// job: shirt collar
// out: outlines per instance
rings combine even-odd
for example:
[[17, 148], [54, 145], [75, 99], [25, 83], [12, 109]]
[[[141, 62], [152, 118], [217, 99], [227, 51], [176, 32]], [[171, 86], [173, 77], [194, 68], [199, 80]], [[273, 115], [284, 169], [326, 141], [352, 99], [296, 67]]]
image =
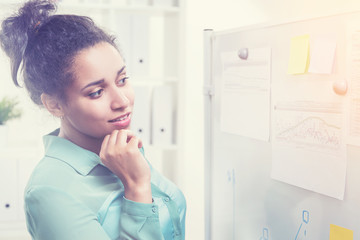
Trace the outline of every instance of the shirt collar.
[[58, 134], [58, 129], [53, 132], [49, 134], [44, 136], [43, 139], [45, 150], [45, 155], [49, 157], [55, 158], [64, 162], [71, 166], [75, 170], [79, 173], [83, 175], [88, 175], [93, 168], [99, 164], [103, 165], [99, 156], [96, 154], [83, 148], [82, 148], [68, 140], [57, 136]]

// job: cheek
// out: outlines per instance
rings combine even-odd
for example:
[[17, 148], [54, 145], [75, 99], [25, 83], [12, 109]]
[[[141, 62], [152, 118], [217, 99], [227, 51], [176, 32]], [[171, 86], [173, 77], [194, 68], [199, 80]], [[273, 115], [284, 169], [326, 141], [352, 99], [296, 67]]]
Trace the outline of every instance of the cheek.
[[72, 119], [77, 121], [84, 122], [85, 120], [85, 123], [91, 120], [91, 121], [103, 119], [105, 114], [104, 113], [105, 109], [106, 109], [104, 105], [100, 102], [90, 101], [83, 101], [73, 105], [70, 110], [69, 113], [70, 114]]

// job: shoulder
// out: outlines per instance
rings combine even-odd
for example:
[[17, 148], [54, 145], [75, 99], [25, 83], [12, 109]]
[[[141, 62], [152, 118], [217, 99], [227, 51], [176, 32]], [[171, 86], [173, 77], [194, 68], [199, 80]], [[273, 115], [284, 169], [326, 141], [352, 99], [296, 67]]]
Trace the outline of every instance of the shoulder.
[[[25, 195], [25, 206], [24, 204], [27, 226], [28, 230], [34, 238], [39, 239], [80, 239], [79, 236], [78, 231], [84, 230], [87, 225], [91, 225], [90, 231], [97, 227], [91, 224], [93, 223], [97, 223], [97, 218], [96, 213], [92, 211], [89, 207], [81, 202], [76, 198], [62, 190], [51, 186], [41, 186], [39, 185], [29, 188]], [[90, 238], [85, 238], [81, 237], [81, 239], [88, 239]]]
[[51, 186], [59, 188], [65, 187], [72, 182], [77, 178], [79, 174], [70, 166], [61, 160], [45, 156], [36, 166], [33, 171], [28, 182], [27, 186], [25, 190], [26, 191], [36, 186]]
[[62, 189], [50, 186], [42, 185], [43, 186], [38, 185], [32, 187], [28, 189], [24, 196], [25, 208], [26, 215], [38, 220], [43, 219], [49, 221], [51, 220], [51, 217], [62, 218], [65, 220], [67, 216], [83, 212], [81, 213], [87, 212], [88, 214], [92, 214], [89, 208], [81, 202], [76, 198]]
[[[58, 202], [61, 198], [63, 202], [76, 200], [76, 202], [85, 206], [95, 212], [97, 212], [104, 202], [114, 191], [119, 192], [123, 191], [123, 187], [118, 179], [111, 172], [101, 165], [96, 165], [88, 175], [84, 175], [71, 166], [67, 162], [51, 157], [45, 156], [34, 169], [26, 187], [24, 195], [25, 205], [38, 203], [47, 205], [48, 204], [56, 208], [56, 204], [51, 204], [54, 202]], [[58, 197], [50, 202], [46, 202], [54, 196]], [[80, 161], [83, 159], [77, 159]], [[60, 200], [60, 206], [62, 203]]]

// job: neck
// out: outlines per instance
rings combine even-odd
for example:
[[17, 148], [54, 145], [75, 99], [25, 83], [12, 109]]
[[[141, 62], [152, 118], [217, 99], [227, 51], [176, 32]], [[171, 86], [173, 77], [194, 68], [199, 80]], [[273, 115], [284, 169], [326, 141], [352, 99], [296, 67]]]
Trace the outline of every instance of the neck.
[[101, 148], [103, 138], [96, 138], [88, 136], [86, 136], [78, 132], [74, 131], [69, 131], [62, 125], [58, 136], [66, 139], [83, 148], [99, 155]]

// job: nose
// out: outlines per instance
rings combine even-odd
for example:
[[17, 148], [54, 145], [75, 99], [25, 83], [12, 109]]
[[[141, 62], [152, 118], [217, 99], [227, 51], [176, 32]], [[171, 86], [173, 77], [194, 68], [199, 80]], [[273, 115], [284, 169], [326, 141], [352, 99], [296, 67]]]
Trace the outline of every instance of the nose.
[[127, 96], [125, 91], [121, 89], [117, 88], [114, 88], [111, 92], [111, 109], [114, 110], [122, 110], [126, 109], [129, 105], [130, 102], [128, 97]]

